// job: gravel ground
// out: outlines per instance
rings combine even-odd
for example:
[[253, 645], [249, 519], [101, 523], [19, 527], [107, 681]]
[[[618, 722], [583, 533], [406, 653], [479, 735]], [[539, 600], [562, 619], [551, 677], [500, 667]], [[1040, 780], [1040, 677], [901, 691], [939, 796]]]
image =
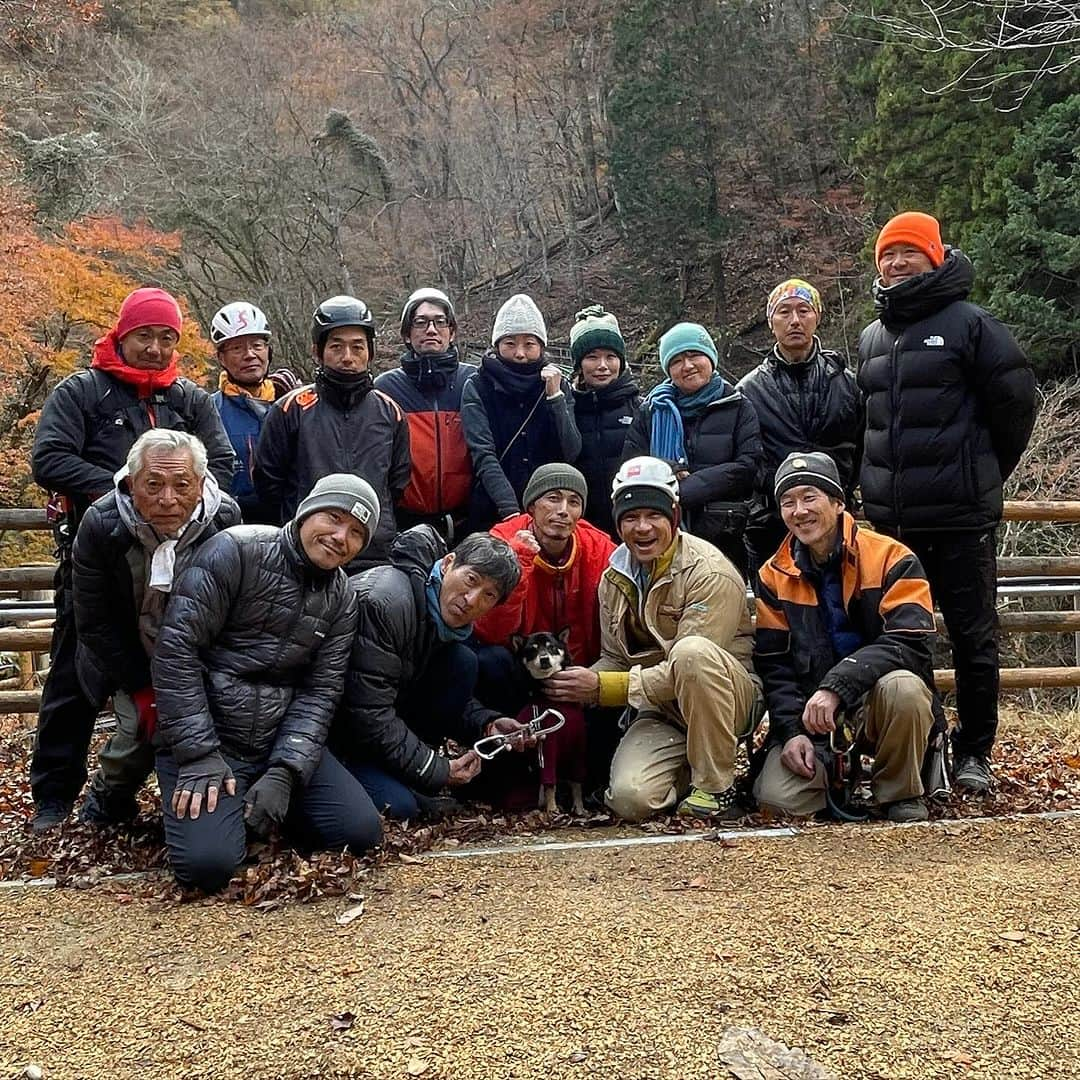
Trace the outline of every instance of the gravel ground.
[[1080, 1073], [1080, 819], [906, 828], [832, 826], [792, 837], [424, 862], [388, 865], [362, 884], [366, 911], [345, 927], [335, 919], [356, 902], [340, 899], [264, 912], [217, 901], [181, 905], [104, 890], [9, 889], [0, 895], [0, 1076], [18, 1076], [33, 1062], [49, 1077], [233, 1077], [618, 1078], [645, 1080], [717, 1077], [716, 1043], [727, 1026], [754, 1027], [805, 1052], [840, 1078], [1071, 1078]]

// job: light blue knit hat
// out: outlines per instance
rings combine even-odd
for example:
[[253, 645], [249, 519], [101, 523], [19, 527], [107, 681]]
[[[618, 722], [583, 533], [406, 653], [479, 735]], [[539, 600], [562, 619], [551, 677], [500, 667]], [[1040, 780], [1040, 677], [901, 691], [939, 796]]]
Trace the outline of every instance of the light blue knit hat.
[[704, 327], [696, 323], [682, 322], [672, 327], [659, 339], [659, 361], [664, 374], [668, 376], [670, 363], [678, 354], [687, 351], [698, 351], [709, 357], [715, 372], [718, 365], [718, 355], [714, 341]]

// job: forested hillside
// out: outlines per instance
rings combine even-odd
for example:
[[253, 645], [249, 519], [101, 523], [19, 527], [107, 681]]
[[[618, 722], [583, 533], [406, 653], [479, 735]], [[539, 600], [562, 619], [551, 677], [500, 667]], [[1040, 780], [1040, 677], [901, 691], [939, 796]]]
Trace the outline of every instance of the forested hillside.
[[[395, 361], [395, 319], [403, 297], [419, 283], [438, 283], [459, 300], [464, 338], [483, 342], [494, 310], [511, 291], [528, 290], [543, 306], [555, 340], [564, 339], [577, 306], [599, 300], [618, 312], [632, 344], [645, 353], [672, 319], [688, 314], [707, 323], [729, 347], [728, 369], [740, 374], [765, 342], [764, 295], [779, 278], [797, 272], [820, 284], [830, 311], [823, 336], [848, 350], [869, 312], [869, 242], [876, 225], [897, 209], [920, 207], [940, 216], [948, 239], [970, 250], [978, 271], [977, 296], [1015, 326], [1044, 378], [1075, 373], [1080, 339], [1080, 66], [1074, 66], [1076, 28], [1048, 40], [1039, 3], [1014, 5], [1015, 35], [1002, 37], [998, 4], [960, 5], [953, 38], [936, 43], [899, 2], [875, 6], [876, 18], [815, 0], [588, 0], [572, 5], [550, 0], [55, 0], [47, 4], [10, 0], [0, 14], [0, 419], [5, 454], [22, 453], [44, 394], [110, 321], [124, 292], [137, 283], [158, 282], [180, 293], [199, 325], [226, 299], [251, 298], [271, 316], [277, 360], [304, 369], [309, 315], [318, 299], [344, 290], [364, 297], [380, 317], [380, 366]], [[194, 326], [183, 344], [195, 374], [210, 354]], [[5, 502], [27, 491], [22, 466], [3, 476]]]

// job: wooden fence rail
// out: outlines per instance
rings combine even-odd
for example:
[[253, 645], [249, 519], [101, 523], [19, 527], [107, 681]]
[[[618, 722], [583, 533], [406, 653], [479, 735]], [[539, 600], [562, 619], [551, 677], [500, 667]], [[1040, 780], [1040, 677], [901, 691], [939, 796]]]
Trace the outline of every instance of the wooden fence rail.
[[[1080, 556], [1004, 556], [997, 561], [1000, 578], [1080, 578]], [[1002, 631], [1017, 633], [1080, 633], [1080, 611], [1038, 612], [1005, 612], [998, 617]], [[1080, 501], [1023, 500], [1005, 502], [1003, 517], [1005, 521], [1080, 523]], [[1080, 666], [1073, 667], [1005, 669], [1001, 670], [1001, 689], [1080, 687]], [[52, 588], [55, 565], [37, 565], [0, 569], [0, 590], [24, 592]], [[47, 652], [52, 630], [39, 627], [0, 627], [0, 651]], [[0, 532], [49, 529], [44, 509], [35, 508], [0, 508]], [[18, 690], [0, 689], [0, 713], [36, 713], [40, 704], [40, 689]], [[955, 676], [951, 668], [934, 673], [938, 688], [947, 692], [955, 689]], [[945, 629], [939, 614], [937, 620], [939, 632]]]

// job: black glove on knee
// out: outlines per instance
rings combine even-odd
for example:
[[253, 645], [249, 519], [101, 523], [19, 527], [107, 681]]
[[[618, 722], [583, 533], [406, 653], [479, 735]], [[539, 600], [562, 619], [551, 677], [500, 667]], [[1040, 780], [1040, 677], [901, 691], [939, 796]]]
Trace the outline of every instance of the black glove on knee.
[[296, 775], [286, 766], [276, 765], [270, 767], [248, 790], [245, 796], [245, 820], [249, 828], [260, 836], [267, 836], [274, 825], [280, 825], [284, 820], [288, 810]]

